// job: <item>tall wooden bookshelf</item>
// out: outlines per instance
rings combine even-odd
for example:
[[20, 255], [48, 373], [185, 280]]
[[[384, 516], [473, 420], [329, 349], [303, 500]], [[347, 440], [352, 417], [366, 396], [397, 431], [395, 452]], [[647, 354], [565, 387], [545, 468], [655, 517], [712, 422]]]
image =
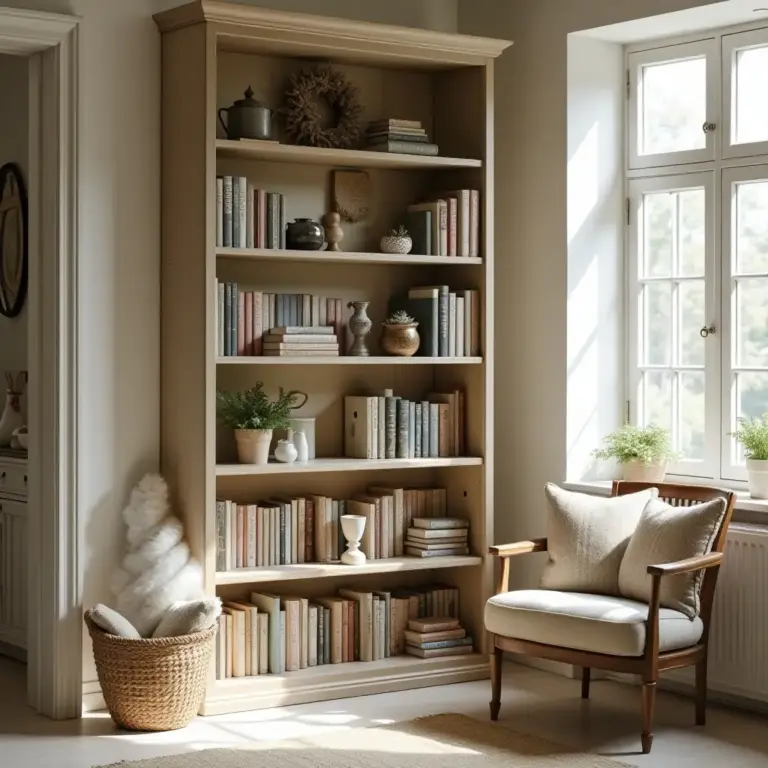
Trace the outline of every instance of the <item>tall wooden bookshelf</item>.
[[[379, 589], [438, 581], [460, 588], [461, 621], [476, 638], [476, 654], [424, 660], [398, 656], [374, 662], [322, 666], [285, 674], [214, 681], [213, 669], [202, 713], [213, 714], [479, 679], [489, 675], [482, 609], [491, 591], [492, 567], [485, 555], [493, 530], [493, 215], [493, 61], [509, 42], [275, 11], [202, 0], [156, 15], [162, 41], [162, 463], [194, 554], [204, 563], [206, 591], [229, 599], [246, 598], [252, 589], [287, 594], [331, 594], [343, 585]], [[321, 563], [216, 573], [215, 565], [215, 499], [250, 500], [283, 493], [319, 493], [345, 499], [371, 485], [438, 485], [448, 489], [449, 510], [470, 518], [471, 556], [432, 559], [404, 558], [373, 561], [361, 568]], [[215, 357], [215, 279], [257, 286], [261, 290], [301, 292], [370, 300], [374, 342], [390, 296], [416, 285], [445, 284], [481, 292], [482, 358], [397, 358], [391, 357], [308, 359]], [[317, 59], [341, 68], [359, 87], [366, 120], [395, 116], [421, 120], [440, 149], [439, 158], [230, 141], [221, 137], [215, 112], [240, 97], [248, 84], [270, 107], [280, 106], [283, 84], [291, 72]], [[304, 215], [317, 219], [330, 209], [330, 170], [347, 167], [369, 171], [371, 182], [371, 212], [368, 222], [346, 226], [341, 253], [228, 249], [215, 248], [215, 175], [244, 175], [288, 196], [288, 219]], [[389, 388], [409, 398], [446, 386], [465, 389], [468, 455], [462, 458], [365, 461], [342, 458], [342, 407], [344, 395]], [[216, 388], [243, 388], [258, 381], [274, 392], [280, 386], [308, 391], [309, 401], [299, 414], [317, 417], [317, 461], [304, 465], [251, 467], [235, 464], [233, 436], [216, 426]], [[378, 253], [378, 238], [399, 221], [406, 206], [429, 192], [459, 188], [481, 189], [481, 237], [479, 258], [394, 256]]]

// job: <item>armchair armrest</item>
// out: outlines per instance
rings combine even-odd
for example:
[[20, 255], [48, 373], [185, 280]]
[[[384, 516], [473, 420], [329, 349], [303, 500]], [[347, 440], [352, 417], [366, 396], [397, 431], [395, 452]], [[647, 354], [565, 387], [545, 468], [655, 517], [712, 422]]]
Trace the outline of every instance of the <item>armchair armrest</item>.
[[489, 547], [489, 554], [499, 557], [505, 558], [528, 553], [547, 551], [547, 538], [537, 538], [508, 544], [493, 546]]
[[667, 576], [688, 573], [720, 565], [723, 559], [723, 553], [719, 552], [713, 552], [708, 554], [696, 556], [675, 562], [647, 566], [647, 574], [654, 576]]

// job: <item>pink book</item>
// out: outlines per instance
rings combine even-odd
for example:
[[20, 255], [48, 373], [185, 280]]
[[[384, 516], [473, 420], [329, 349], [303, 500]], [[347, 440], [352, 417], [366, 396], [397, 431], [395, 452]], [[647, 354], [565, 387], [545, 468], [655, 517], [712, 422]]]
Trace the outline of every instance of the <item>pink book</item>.
[[253, 292], [253, 299], [252, 328], [252, 355], [257, 356], [262, 354], [263, 324], [263, 296], [261, 292]]
[[254, 297], [252, 292], [245, 292], [245, 299], [244, 326], [244, 355], [249, 356], [253, 356], [253, 312], [254, 306], [253, 299]]
[[245, 296], [244, 292], [239, 292], [238, 295], [237, 323], [237, 356], [242, 356], [246, 354], [245, 349]]

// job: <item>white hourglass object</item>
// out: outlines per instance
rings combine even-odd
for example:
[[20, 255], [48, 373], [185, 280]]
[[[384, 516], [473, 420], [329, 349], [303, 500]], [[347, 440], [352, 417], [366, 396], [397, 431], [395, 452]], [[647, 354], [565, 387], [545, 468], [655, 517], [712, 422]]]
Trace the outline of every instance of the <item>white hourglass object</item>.
[[347, 549], [341, 556], [341, 563], [349, 565], [364, 565], [366, 561], [366, 556], [359, 548], [365, 527], [366, 517], [359, 515], [343, 515], [340, 519], [341, 521], [342, 531], [347, 542]]

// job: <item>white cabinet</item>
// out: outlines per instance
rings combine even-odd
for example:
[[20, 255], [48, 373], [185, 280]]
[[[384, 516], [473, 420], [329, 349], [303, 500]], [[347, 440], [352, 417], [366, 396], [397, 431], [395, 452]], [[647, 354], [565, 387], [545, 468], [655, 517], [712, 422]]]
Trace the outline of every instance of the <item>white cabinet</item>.
[[27, 463], [25, 459], [0, 457], [0, 644], [6, 644], [22, 649], [26, 649], [27, 605], [27, 540], [26, 536], [27, 514]]

